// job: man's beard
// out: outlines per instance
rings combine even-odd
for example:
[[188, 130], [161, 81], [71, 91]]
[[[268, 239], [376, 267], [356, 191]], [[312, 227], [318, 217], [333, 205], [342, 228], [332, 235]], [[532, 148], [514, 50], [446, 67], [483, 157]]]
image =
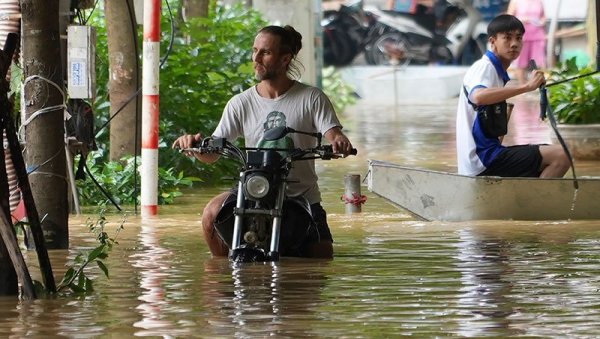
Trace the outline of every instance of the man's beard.
[[255, 78], [260, 81], [267, 80], [273, 80], [279, 78], [281, 72], [286, 73], [286, 70], [282, 68], [283, 66], [279, 64], [273, 64], [268, 67], [262, 64], [258, 64], [258, 67], [254, 67], [255, 74]]
[[263, 71], [265, 72], [261, 72], [255, 71], [255, 78], [260, 81], [267, 80], [271, 80], [275, 78], [276, 74], [277, 73], [267, 70]]

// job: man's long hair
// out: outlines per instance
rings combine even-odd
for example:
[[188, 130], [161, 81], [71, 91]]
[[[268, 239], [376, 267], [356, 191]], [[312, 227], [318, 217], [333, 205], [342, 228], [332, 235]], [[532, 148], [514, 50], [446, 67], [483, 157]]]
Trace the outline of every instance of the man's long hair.
[[300, 79], [304, 67], [301, 62], [297, 59], [297, 55], [302, 47], [302, 35], [289, 25], [283, 27], [274, 25], [261, 28], [258, 33], [268, 33], [280, 37], [279, 52], [284, 54], [289, 52], [292, 56], [291, 61], [288, 66], [287, 72], [289, 77], [296, 80]]

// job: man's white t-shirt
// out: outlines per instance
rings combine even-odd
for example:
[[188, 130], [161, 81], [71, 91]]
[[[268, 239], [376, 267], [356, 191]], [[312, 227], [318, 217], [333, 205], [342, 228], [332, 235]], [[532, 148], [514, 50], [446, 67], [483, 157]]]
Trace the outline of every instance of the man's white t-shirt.
[[[492, 52], [488, 51], [482, 58], [474, 63], [469, 69], [465, 75], [458, 102], [456, 126], [456, 138], [458, 173], [463, 175], [476, 176], [485, 170], [504, 148], [501, 144], [498, 138], [492, 138], [485, 136], [478, 120], [476, 111], [469, 101], [473, 102], [470, 97], [475, 89], [482, 88], [503, 87], [508, 80], [508, 75], [497, 58]], [[467, 92], [470, 98], [467, 98]]]
[[[278, 126], [287, 126], [299, 131], [315, 133], [320, 132], [324, 134], [333, 127], [342, 127], [330, 101], [320, 89], [297, 82], [284, 94], [274, 99], [259, 96], [256, 85], [231, 98], [225, 107], [224, 112], [218, 125], [213, 134], [214, 137], [221, 137], [233, 141], [240, 137], [245, 138], [245, 147], [257, 147], [263, 143], [262, 138], [265, 130]], [[321, 201], [314, 160], [305, 160], [295, 162], [288, 178], [292, 182], [288, 184], [287, 195], [292, 196], [303, 196], [312, 204]], [[286, 136], [287, 145], [292, 145], [296, 148], [307, 148], [316, 146], [316, 138], [298, 133], [291, 133]]]

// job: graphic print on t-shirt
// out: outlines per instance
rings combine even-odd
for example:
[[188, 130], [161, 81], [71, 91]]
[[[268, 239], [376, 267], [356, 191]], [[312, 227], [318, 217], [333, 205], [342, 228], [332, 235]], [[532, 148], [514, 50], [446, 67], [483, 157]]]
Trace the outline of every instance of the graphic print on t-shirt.
[[[279, 111], [272, 111], [267, 115], [266, 120], [263, 125], [264, 129], [263, 133], [273, 128], [278, 127], [286, 127], [287, 120], [285, 114]], [[292, 138], [288, 136], [284, 136], [283, 138], [276, 140], [267, 140], [261, 139], [257, 146], [260, 148], [269, 148], [290, 149], [294, 149], [294, 142]]]

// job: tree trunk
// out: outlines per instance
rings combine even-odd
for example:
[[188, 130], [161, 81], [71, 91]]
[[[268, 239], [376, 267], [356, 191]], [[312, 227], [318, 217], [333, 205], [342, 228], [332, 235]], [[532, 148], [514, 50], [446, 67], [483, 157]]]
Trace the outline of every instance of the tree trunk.
[[210, 0], [184, 0], [182, 5], [182, 9], [183, 19], [187, 21], [192, 18], [199, 17], [207, 17], [208, 15], [209, 4]]
[[32, 171], [29, 175], [33, 196], [36, 203], [38, 213], [43, 221], [42, 226], [49, 249], [68, 249], [68, 193], [64, 133], [64, 91], [61, 60], [59, 22], [59, 1], [35, 0], [21, 0], [22, 17], [23, 65], [23, 75], [26, 80], [24, 86], [24, 96], [26, 152], [26, 163]]
[[137, 30], [133, 10], [133, 4], [131, 0], [106, 0], [105, 5], [105, 10], [108, 41], [109, 67], [109, 94], [111, 106], [110, 111], [111, 117], [116, 114], [110, 124], [110, 160], [119, 161], [123, 156], [139, 154], [141, 124], [138, 112], [140, 96], [135, 96], [139, 87]]

